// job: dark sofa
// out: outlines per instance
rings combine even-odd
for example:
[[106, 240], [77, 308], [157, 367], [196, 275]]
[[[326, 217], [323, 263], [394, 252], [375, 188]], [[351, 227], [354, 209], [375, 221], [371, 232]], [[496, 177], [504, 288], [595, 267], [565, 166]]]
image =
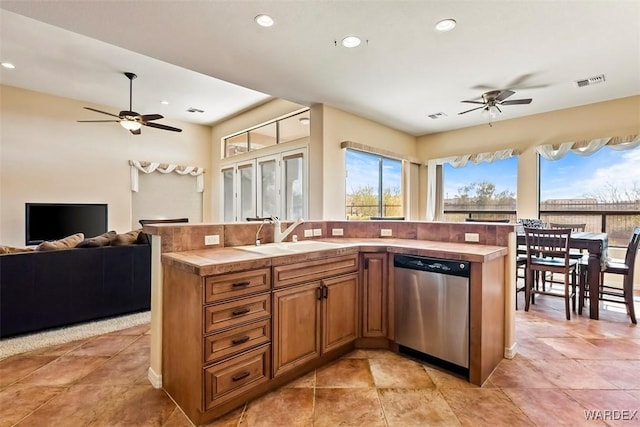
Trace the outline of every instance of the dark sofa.
[[78, 248], [40, 252], [29, 252], [0, 255], [0, 338], [6, 337], [146, 310], [150, 309], [151, 263], [150, 244], [134, 244], [123, 246], [108, 246], [92, 248]]

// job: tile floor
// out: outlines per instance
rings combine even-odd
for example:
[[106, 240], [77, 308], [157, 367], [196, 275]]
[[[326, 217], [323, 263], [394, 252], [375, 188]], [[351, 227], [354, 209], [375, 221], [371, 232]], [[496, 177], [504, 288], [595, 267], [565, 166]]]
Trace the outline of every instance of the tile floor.
[[[627, 426], [640, 425], [640, 328], [631, 324], [625, 314], [603, 309], [600, 322], [574, 315], [571, 321], [564, 320], [562, 299], [540, 296], [529, 312], [517, 311], [517, 339], [520, 353], [512, 360], [503, 360], [483, 387], [476, 387], [454, 376], [386, 351], [356, 350], [341, 359], [236, 410], [210, 425], [219, 426], [489, 426], [559, 426], [604, 425]], [[190, 426], [189, 421], [163, 391], [152, 388], [146, 378], [149, 361], [149, 326], [140, 326], [92, 338], [12, 356], [0, 361], [0, 426]], [[587, 410], [601, 417], [597, 420], [586, 420]]]

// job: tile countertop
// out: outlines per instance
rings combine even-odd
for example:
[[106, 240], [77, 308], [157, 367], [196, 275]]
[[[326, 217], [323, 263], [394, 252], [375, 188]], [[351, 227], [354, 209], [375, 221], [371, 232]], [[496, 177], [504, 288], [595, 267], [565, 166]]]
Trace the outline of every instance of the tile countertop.
[[203, 276], [260, 268], [305, 261], [320, 258], [365, 252], [378, 252], [401, 253], [447, 259], [482, 263], [506, 255], [508, 251], [506, 247], [483, 245], [472, 243], [458, 243], [405, 239], [383, 238], [330, 238], [313, 240], [339, 244], [336, 248], [281, 254], [262, 254], [233, 247], [225, 247], [177, 252], [162, 253], [162, 262], [191, 273]]

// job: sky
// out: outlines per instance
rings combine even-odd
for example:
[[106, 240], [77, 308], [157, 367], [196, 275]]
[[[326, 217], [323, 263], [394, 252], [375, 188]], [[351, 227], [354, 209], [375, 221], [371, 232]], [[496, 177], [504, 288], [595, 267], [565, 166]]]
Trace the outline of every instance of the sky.
[[[608, 186], [614, 186], [620, 189], [629, 188], [635, 183], [640, 187], [640, 147], [631, 150], [617, 151], [605, 147], [590, 156], [580, 156], [570, 152], [560, 160], [552, 161], [540, 159], [541, 183], [541, 200], [576, 198], [583, 198]], [[465, 168], [454, 168], [447, 164], [445, 166], [445, 198], [451, 198], [458, 194], [458, 187], [485, 180], [496, 184], [496, 194], [505, 190], [517, 193], [517, 156], [510, 159], [476, 165], [470, 162]], [[361, 186], [369, 184], [375, 187], [378, 181], [378, 156], [347, 150], [347, 194]], [[401, 187], [401, 163], [387, 162], [383, 171], [385, 178], [385, 186]]]
[[[375, 193], [377, 194], [377, 189], [379, 177], [379, 156], [350, 150], [346, 150], [346, 154], [347, 184], [346, 193], [350, 194], [359, 188], [369, 185], [373, 187]], [[385, 188], [396, 188], [401, 189], [401, 161], [386, 159], [383, 165], [383, 184]]]
[[[610, 185], [620, 189], [629, 188], [635, 183], [640, 187], [640, 147], [631, 150], [615, 151], [606, 147], [589, 156], [580, 156], [570, 152], [560, 160], [552, 161], [541, 159], [540, 163], [541, 187], [540, 197], [542, 201], [550, 199], [583, 198]], [[517, 169], [517, 157], [506, 160], [476, 165], [469, 163], [465, 168], [454, 168], [449, 165], [445, 165], [445, 197], [451, 198], [458, 194], [458, 188], [469, 183], [485, 180], [496, 184], [496, 194], [507, 189], [516, 195]]]

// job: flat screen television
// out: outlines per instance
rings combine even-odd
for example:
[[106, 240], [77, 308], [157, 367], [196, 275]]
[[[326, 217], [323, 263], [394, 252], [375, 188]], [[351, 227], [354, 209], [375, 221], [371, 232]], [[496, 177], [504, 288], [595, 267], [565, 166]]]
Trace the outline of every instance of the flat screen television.
[[25, 203], [26, 233], [26, 245], [35, 245], [44, 241], [55, 240], [77, 233], [83, 233], [87, 237], [93, 237], [106, 232], [108, 225], [108, 211], [107, 204], [79, 204], [57, 203]]

